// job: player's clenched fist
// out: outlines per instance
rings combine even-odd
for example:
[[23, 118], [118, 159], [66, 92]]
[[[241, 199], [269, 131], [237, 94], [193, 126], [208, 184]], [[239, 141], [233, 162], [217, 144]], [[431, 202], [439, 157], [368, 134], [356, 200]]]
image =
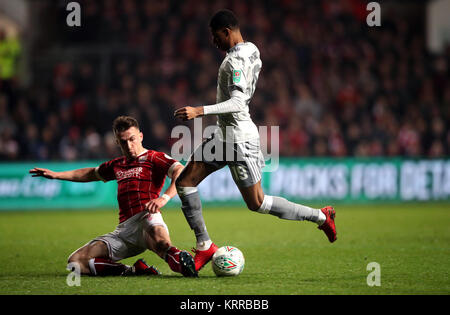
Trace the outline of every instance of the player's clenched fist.
[[175, 110], [174, 115], [175, 117], [185, 121], [193, 119], [199, 116], [203, 115], [203, 108], [202, 106], [196, 107], [192, 107], [188, 106]]

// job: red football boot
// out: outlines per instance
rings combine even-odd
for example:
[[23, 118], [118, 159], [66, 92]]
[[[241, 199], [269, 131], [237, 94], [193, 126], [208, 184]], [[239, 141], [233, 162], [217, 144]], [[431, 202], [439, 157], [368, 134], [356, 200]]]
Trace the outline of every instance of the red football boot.
[[154, 266], [150, 266], [142, 259], [138, 259], [134, 264], [132, 268], [133, 274], [136, 275], [159, 275], [161, 274], [158, 269]]
[[195, 254], [194, 258], [195, 266], [196, 271], [199, 271], [205, 265], [209, 262], [214, 254], [218, 249], [218, 248], [213, 242], [208, 250], [200, 250], [192, 249]]
[[318, 226], [318, 229], [323, 230], [331, 243], [337, 240], [337, 234], [334, 220], [336, 215], [336, 211], [334, 210], [332, 206], [327, 206], [321, 209], [321, 211], [325, 214], [326, 218], [325, 222], [322, 225]]
[[180, 252], [179, 257], [181, 268], [181, 274], [186, 277], [198, 277], [198, 273], [195, 267], [195, 263], [193, 258], [191, 254], [188, 252], [184, 250]]
[[165, 259], [172, 271], [180, 273], [186, 277], [198, 277], [198, 273], [195, 269], [195, 263], [193, 258], [191, 254], [185, 250], [181, 251], [173, 246], [167, 249]]

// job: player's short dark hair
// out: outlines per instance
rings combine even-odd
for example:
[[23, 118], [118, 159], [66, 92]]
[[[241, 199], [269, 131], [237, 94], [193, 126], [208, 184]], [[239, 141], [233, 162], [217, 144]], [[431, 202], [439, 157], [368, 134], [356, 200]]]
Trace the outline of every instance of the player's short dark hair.
[[119, 116], [114, 120], [112, 129], [115, 135], [118, 135], [118, 133], [125, 131], [132, 127], [137, 127], [135, 128], [139, 129], [139, 125], [138, 121], [134, 118], [130, 116]]
[[239, 28], [239, 24], [238, 20], [235, 15], [231, 10], [223, 9], [214, 14], [215, 15], [211, 18], [209, 26], [214, 32], [223, 28], [227, 28], [234, 29]]

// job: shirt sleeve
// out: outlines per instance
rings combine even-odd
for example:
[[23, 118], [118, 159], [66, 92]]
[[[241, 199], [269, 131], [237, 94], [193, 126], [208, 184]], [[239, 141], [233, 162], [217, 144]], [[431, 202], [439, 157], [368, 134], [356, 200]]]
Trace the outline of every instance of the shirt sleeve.
[[234, 57], [227, 61], [222, 71], [226, 78], [230, 97], [231, 98], [223, 102], [211, 105], [204, 105], [204, 115], [219, 114], [239, 112], [240, 111], [245, 110], [249, 97], [244, 93], [247, 89], [248, 81], [246, 77], [244, 59], [239, 57]]
[[231, 58], [227, 63], [224, 70], [228, 78], [228, 89], [231, 96], [233, 91], [237, 90], [241, 92], [241, 93], [245, 93], [248, 85], [248, 81], [246, 77], [244, 61], [239, 58]]
[[116, 179], [114, 169], [114, 160], [112, 160], [103, 163], [97, 167], [95, 169], [95, 173], [98, 179], [103, 180], [101, 181], [105, 182]]
[[212, 105], [208, 105], [204, 106], [204, 115], [219, 114], [238, 112], [244, 110], [246, 103], [247, 98], [245, 94], [237, 90], [231, 91], [231, 97], [229, 100], [219, 103]]
[[162, 152], [157, 152], [154, 157], [153, 160], [154, 164], [166, 175], [172, 178], [173, 171], [176, 165], [182, 165], [178, 161], [174, 159], [170, 156]]

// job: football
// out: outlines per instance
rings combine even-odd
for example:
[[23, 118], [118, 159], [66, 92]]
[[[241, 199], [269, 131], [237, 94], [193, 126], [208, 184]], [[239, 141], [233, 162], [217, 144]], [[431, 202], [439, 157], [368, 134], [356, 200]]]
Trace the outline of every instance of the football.
[[231, 246], [223, 246], [218, 249], [215, 253], [212, 258], [212, 266], [214, 273], [218, 276], [237, 276], [243, 271], [245, 263], [245, 259], [242, 252], [238, 248]]

